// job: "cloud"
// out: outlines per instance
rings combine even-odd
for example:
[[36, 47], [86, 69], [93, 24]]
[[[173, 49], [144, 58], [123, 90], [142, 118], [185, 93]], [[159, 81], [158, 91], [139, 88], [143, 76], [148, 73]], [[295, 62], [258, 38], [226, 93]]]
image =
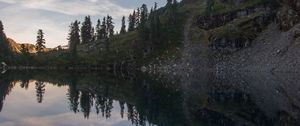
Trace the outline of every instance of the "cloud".
[[131, 10], [132, 9], [124, 8], [114, 3], [109, 0], [100, 0], [102, 1], [96, 0], [41, 0], [43, 1], [37, 0], [31, 0], [17, 1], [11, 0], [13, 1], [4, 0], [0, 0], [0, 1], [12, 4], [16, 4], [22, 7], [30, 9], [44, 10], [47, 11], [59, 13], [69, 15], [101, 15], [105, 13], [106, 14], [110, 13], [111, 15], [120, 16], [126, 14], [128, 14]]
[[2, 20], [5, 26], [5, 31], [9, 37], [11, 37], [18, 42], [28, 42], [34, 44], [36, 37], [36, 33], [38, 29], [43, 29], [45, 33], [47, 47], [54, 47], [59, 45], [63, 45], [67, 44], [67, 39], [68, 35], [69, 24], [75, 20], [81, 20], [85, 16], [90, 14], [93, 18], [95, 23], [95, 18], [101, 18], [106, 15], [109, 14], [113, 16], [115, 20], [116, 27], [115, 31], [119, 30], [121, 17], [124, 15], [128, 15], [131, 10], [123, 7], [114, 3], [109, 0], [41, 0], [24, 0], [20, 1], [14, 0], [0, 0], [0, 6], [2, 2], [8, 4], [0, 9], [0, 20]]
[[16, 0], [0, 0], [0, 2], [6, 3], [10, 4], [15, 3], [18, 1]]

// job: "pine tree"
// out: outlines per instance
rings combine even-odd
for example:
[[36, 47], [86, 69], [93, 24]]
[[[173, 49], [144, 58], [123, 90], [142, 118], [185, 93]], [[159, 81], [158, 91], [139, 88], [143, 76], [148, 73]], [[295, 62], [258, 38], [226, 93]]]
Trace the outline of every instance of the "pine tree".
[[96, 38], [95, 32], [95, 28], [93, 26], [92, 28], [92, 32], [91, 30], [92, 35], [91, 42], [95, 42]]
[[157, 11], [152, 11], [152, 8], [149, 16], [150, 28], [150, 38], [153, 42], [157, 43], [160, 38], [160, 33], [161, 35], [160, 30], [161, 32], [160, 25], [161, 25], [159, 15], [158, 16]]
[[148, 40], [149, 36], [149, 31], [147, 26], [148, 14], [148, 10], [146, 5], [144, 3], [141, 8], [141, 13], [140, 28], [140, 35], [141, 35], [140, 37], [144, 40]]
[[73, 24], [72, 22], [70, 26], [70, 31], [68, 39], [69, 41], [69, 49], [73, 57], [75, 57], [77, 54], [77, 45], [80, 44], [80, 33], [79, 24], [81, 23], [76, 20]]
[[86, 15], [85, 20], [82, 24], [81, 31], [81, 40], [83, 44], [89, 43], [92, 42], [93, 36], [94, 34], [92, 30], [92, 23], [90, 17], [91, 16], [87, 16]]
[[168, 23], [161, 27], [163, 30], [160, 31], [164, 31], [160, 33], [163, 34], [164, 38], [163, 37], [164, 41], [174, 42], [178, 42], [180, 34], [179, 22], [178, 9], [178, 4], [177, 0], [168, 0], [166, 7], [164, 14], [165, 12], [165, 19]]
[[129, 32], [134, 31], [135, 27], [135, 18], [131, 13], [128, 18], [128, 23], [129, 21], [128, 26], [128, 30]]
[[110, 22], [109, 20], [111, 20], [110, 17], [111, 16], [106, 16], [108, 17], [104, 17], [102, 22], [101, 29], [101, 33], [100, 31], [101, 37], [101, 39], [103, 43], [104, 47], [108, 52], [109, 49], [109, 30], [110, 30], [108, 26], [109, 23], [110, 25], [109, 21]]
[[2, 33], [4, 29], [1, 19], [0, 21], [0, 32]]
[[154, 19], [155, 15], [153, 9], [154, 8], [151, 8], [149, 16], [150, 31], [150, 39], [154, 40], [152, 39], [154, 39], [155, 29], [155, 17]]
[[0, 21], [0, 58], [4, 58], [3, 59], [10, 55], [11, 53], [10, 48], [9, 50], [9, 46], [7, 42], [7, 38], [4, 32], [4, 27], [1, 20]]
[[97, 20], [96, 31], [96, 40], [101, 40], [102, 39], [101, 28], [102, 30], [101, 23], [100, 19]]
[[101, 34], [100, 32], [101, 36], [101, 39], [107, 39], [108, 37], [107, 32], [106, 19], [104, 16], [101, 27]]
[[123, 16], [122, 19], [122, 24], [120, 32], [120, 34], [125, 34], [126, 32], [126, 27], [125, 22], [126, 24], [125, 20], [125, 16]]
[[5, 43], [6, 39], [6, 36], [4, 32], [4, 27], [2, 23], [2, 21], [0, 21], [0, 50], [1, 48], [0, 52], [1, 50], [0, 54], [3, 54], [4, 52], [5, 45], [6, 41]]
[[172, 0], [167, 0], [166, 8], [167, 7], [168, 7], [172, 5]]
[[43, 29], [39, 29], [37, 33], [37, 35], [36, 48], [37, 52], [42, 52], [45, 47], [46, 49], [45, 44], [44, 34], [42, 30]]
[[176, 6], [178, 5], [178, 1], [177, 0], [173, 0], [173, 5]]
[[167, 1], [166, 10], [167, 22], [170, 22], [167, 24], [171, 25], [175, 25], [177, 22], [177, 8], [178, 10], [177, 5], [178, 4], [177, 0], [169, 0]]
[[107, 31], [106, 29], [108, 37], [111, 38], [113, 35], [114, 37], [114, 25], [112, 16], [107, 15], [107, 20], [106, 25]]
[[110, 17], [111, 16], [107, 15], [106, 20], [106, 32], [109, 39], [110, 33], [109, 34], [110, 27], [109, 29], [110, 21]]
[[141, 16], [140, 23], [141, 27], [145, 27], [148, 17], [148, 10], [146, 5], [144, 3], [141, 8]]
[[135, 29], [139, 29], [140, 27], [140, 25], [141, 21], [140, 23], [141, 19], [141, 12], [140, 8], [138, 8], [136, 13], [135, 14], [135, 27], [134, 25]]
[[154, 11], [156, 11], [158, 7], [157, 2], [155, 2], [154, 5]]

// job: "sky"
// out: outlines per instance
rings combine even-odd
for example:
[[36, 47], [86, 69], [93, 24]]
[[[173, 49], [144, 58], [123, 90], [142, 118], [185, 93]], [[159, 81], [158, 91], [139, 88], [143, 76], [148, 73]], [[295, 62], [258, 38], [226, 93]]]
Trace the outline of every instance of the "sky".
[[115, 27], [115, 31], [119, 31], [120, 29], [122, 15], [127, 17], [134, 9], [140, 6], [144, 3], [148, 5], [149, 8], [154, 5], [154, 2], [157, 2], [160, 7], [166, 5], [166, 0], [0, 0], [0, 19], [3, 23], [5, 30], [6, 35], [14, 40], [19, 43], [35, 43], [38, 29], [41, 29], [45, 32], [46, 46], [51, 48], [56, 47], [59, 45], [66, 45], [70, 23], [76, 20], [82, 21], [86, 15], [90, 15], [92, 19], [94, 27], [96, 24], [96, 19], [102, 19], [105, 15], [109, 14], [114, 17]]

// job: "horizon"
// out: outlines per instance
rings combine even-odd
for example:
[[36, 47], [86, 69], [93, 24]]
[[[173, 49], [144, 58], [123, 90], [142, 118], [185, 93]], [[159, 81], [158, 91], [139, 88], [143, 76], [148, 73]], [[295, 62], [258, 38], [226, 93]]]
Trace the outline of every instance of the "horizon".
[[[53, 48], [61, 45], [63, 46], [68, 44], [68, 39], [69, 26], [72, 22], [76, 20], [83, 21], [85, 16], [90, 15], [92, 20], [93, 26], [95, 26], [98, 19], [101, 19], [108, 14], [112, 16], [115, 24], [115, 32], [119, 32], [121, 25], [121, 20], [122, 16], [126, 16], [126, 26], [128, 26], [128, 16], [135, 9], [145, 3], [150, 9], [154, 4], [154, 2], [157, 2], [160, 8], [166, 4], [166, 0], [149, 0], [145, 1], [137, 0], [74, 0], [70, 1], [60, 0], [45, 0], [41, 2], [33, 0], [24, 1], [10, 0], [0, 0], [0, 14], [1, 12], [0, 19], [3, 23], [5, 32], [8, 37], [14, 40], [19, 43], [24, 43], [35, 44], [38, 29], [42, 29], [45, 33], [46, 45], [47, 48]], [[78, 8], [74, 7], [77, 6]]]

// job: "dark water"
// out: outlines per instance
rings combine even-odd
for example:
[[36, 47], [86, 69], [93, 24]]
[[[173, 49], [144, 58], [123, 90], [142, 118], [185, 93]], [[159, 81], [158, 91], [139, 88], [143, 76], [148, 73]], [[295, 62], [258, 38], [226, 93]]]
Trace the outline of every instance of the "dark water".
[[152, 125], [159, 126], [300, 126], [300, 77], [296, 74], [263, 74], [253, 73], [249, 74], [231, 73], [198, 73], [188, 77], [161, 78], [157, 76], [151, 76], [139, 73], [134, 73], [126, 74], [74, 72], [36, 71], [8, 71], [0, 75], [0, 126], [148, 126]]

